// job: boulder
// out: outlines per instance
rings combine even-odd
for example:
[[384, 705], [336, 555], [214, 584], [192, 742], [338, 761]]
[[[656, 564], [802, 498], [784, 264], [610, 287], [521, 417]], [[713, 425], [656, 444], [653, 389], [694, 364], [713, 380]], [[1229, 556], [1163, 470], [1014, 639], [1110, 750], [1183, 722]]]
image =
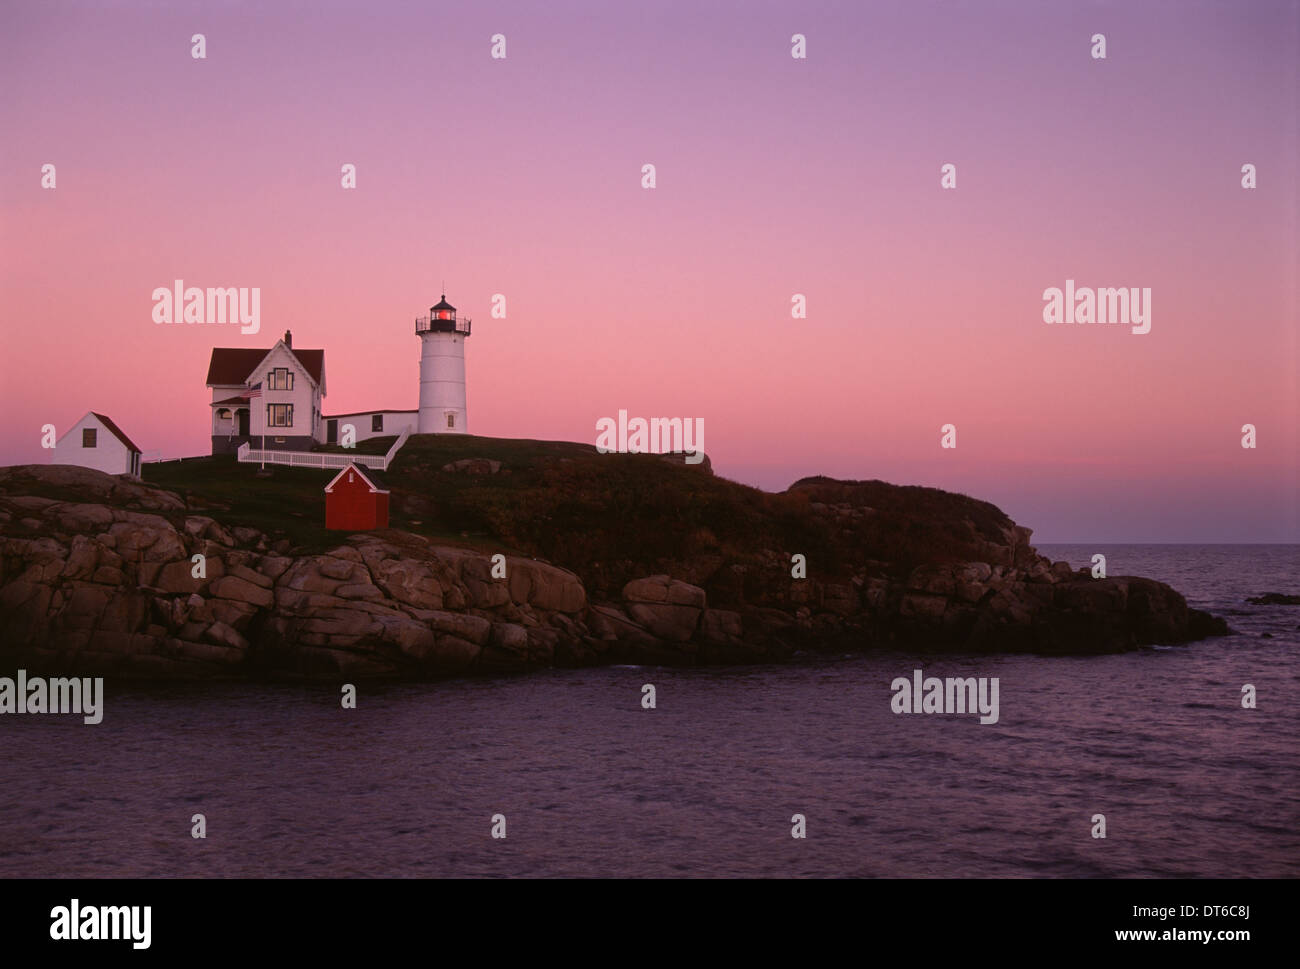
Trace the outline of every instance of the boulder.
[[477, 660], [481, 652], [480, 645], [452, 635], [438, 636], [433, 648], [425, 657], [426, 664], [431, 668], [443, 673], [459, 673], [471, 668]]
[[271, 590], [247, 580], [233, 575], [227, 575], [213, 582], [210, 587], [210, 594], [216, 597], [242, 602], [265, 608], [271, 607], [274, 603], [274, 595]]
[[635, 622], [622, 610], [616, 607], [603, 605], [592, 605], [587, 615], [587, 624], [594, 637], [605, 642], [619, 642], [639, 646], [655, 644], [656, 640], [646, 629]]
[[395, 644], [402, 653], [416, 660], [424, 660], [436, 645], [436, 635], [428, 627], [412, 619], [400, 616], [386, 616], [379, 619], [381, 641]]
[[115, 539], [115, 551], [127, 561], [140, 560], [155, 562], [165, 562], [187, 557], [187, 551], [177, 532], [166, 520], [156, 516], [117, 511], [114, 518], [125, 514], [132, 515], [133, 520], [117, 520], [107, 530]]
[[204, 639], [215, 644], [245, 651], [249, 645], [248, 641], [235, 629], [223, 622], [217, 620], [203, 632]]
[[69, 548], [66, 563], [61, 572], [61, 576], [65, 578], [89, 578], [96, 568], [100, 546], [85, 535], [75, 535]]
[[239, 578], [265, 589], [271, 589], [274, 584], [273, 579], [242, 564], [232, 564], [228, 572], [230, 576]]
[[213, 578], [222, 576], [222, 572], [217, 569], [214, 577], [212, 567], [220, 565], [220, 560], [207, 561], [208, 578], [200, 579], [193, 577], [193, 565], [189, 559], [165, 563], [148, 584], [168, 595], [196, 593], [208, 585]]
[[672, 641], [685, 643], [691, 639], [698, 624], [702, 610], [696, 607], [666, 604], [657, 604], [633, 602], [626, 605], [629, 616], [656, 637]]
[[713, 643], [738, 643], [743, 635], [743, 622], [740, 614], [733, 611], [718, 609], [705, 609], [702, 613], [698, 630], [698, 635], [703, 641]]
[[900, 615], [906, 617], [929, 619], [939, 619], [943, 617], [948, 605], [948, 598], [942, 595], [913, 592], [908, 592], [902, 598], [900, 604]]
[[441, 611], [417, 611], [416, 617], [440, 634], [451, 635], [479, 646], [487, 643], [492, 633], [493, 622], [479, 616]]
[[927, 564], [915, 568], [910, 574], [907, 581], [907, 588], [916, 591], [938, 596], [949, 596], [955, 593], [956, 585], [952, 566], [944, 564]]
[[633, 580], [625, 585], [622, 593], [624, 601], [649, 604], [664, 603], [686, 606], [698, 609], [705, 608], [706, 595], [703, 589], [683, 582], [672, 580], [668, 575], [656, 575], [645, 578]]
[[411, 559], [390, 558], [371, 562], [371, 568], [375, 584], [394, 600], [421, 609], [441, 610], [444, 604], [443, 587], [435, 576], [430, 563]]
[[126, 580], [125, 576], [121, 569], [112, 566], [104, 565], [100, 565], [94, 572], [91, 577], [91, 581], [100, 584], [119, 586], [125, 584]]
[[586, 607], [586, 593], [581, 581], [577, 575], [567, 570], [528, 559], [507, 558], [508, 589], [510, 597], [515, 603], [526, 604], [542, 609], [571, 614], [578, 614]]
[[263, 534], [257, 530], [246, 526], [234, 526], [230, 531], [236, 543], [246, 547], [254, 546], [265, 541]]
[[[308, 556], [296, 560], [292, 566], [281, 575], [275, 584], [297, 591], [331, 594], [351, 576], [352, 565], [326, 556]], [[346, 574], [336, 577], [328, 576], [325, 571], [339, 572], [341, 566], [346, 567]]]
[[623, 595], [628, 616], [655, 637], [673, 642], [686, 643], [693, 637], [706, 603], [706, 595], [703, 589], [683, 582], [672, 580], [668, 575], [657, 575], [630, 581], [624, 586]]
[[258, 565], [258, 571], [269, 579], [273, 583], [291, 567], [294, 560], [287, 557], [270, 555], [262, 557]]
[[492, 623], [489, 644], [496, 648], [518, 653], [526, 653], [528, 649], [528, 631], [522, 626], [510, 623]]
[[335, 591], [335, 595], [344, 599], [369, 599], [384, 598], [384, 592], [375, 585], [367, 583], [350, 583], [339, 586]]
[[319, 574], [327, 578], [342, 581], [352, 579], [355, 569], [355, 564], [336, 554], [332, 554], [319, 557], [317, 568]]

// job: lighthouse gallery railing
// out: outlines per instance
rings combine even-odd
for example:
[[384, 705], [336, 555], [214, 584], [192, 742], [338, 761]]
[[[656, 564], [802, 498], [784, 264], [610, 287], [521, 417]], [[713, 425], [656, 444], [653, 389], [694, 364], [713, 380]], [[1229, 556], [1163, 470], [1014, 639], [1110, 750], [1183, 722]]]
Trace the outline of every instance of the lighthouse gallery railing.
[[471, 319], [465, 319], [452, 320], [427, 317], [416, 317], [415, 331], [417, 334], [425, 332], [453, 332], [468, 336], [471, 332]]

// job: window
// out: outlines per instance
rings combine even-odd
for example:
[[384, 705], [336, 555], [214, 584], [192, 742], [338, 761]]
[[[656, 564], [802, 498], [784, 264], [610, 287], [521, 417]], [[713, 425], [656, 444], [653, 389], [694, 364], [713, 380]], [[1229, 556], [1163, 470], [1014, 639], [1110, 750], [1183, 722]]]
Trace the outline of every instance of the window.
[[447, 413], [447, 428], [455, 428], [455, 417], [454, 413]]
[[267, 389], [274, 390], [293, 390], [294, 374], [286, 368], [277, 368], [267, 374]]
[[377, 414], [372, 416], [372, 432], [379, 432], [383, 431], [383, 414]]
[[293, 427], [293, 404], [267, 404], [267, 426], [274, 427]]
[[97, 429], [93, 428], [83, 428], [82, 445], [83, 448], [93, 448], [97, 447]]
[[219, 420], [229, 420], [231, 417], [231, 410], [227, 408], [219, 408], [217, 415]]

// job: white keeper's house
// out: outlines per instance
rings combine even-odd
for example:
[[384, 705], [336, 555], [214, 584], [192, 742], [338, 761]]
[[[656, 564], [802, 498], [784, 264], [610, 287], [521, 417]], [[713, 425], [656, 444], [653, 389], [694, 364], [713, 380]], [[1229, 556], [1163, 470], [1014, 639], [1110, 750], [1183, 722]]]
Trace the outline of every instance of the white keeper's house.
[[400, 435], [405, 429], [413, 433], [467, 433], [464, 344], [470, 333], [471, 320], [457, 318], [457, 310], [446, 301], [445, 294], [426, 317], [417, 318], [415, 330], [421, 341], [419, 408], [410, 410], [380, 409], [324, 416], [322, 405], [326, 392], [324, 349], [294, 348], [289, 330], [271, 349], [213, 348], [206, 382], [211, 391], [212, 454], [234, 453], [245, 443], [260, 449], [264, 438], [266, 450], [309, 450], [317, 444], [337, 444], [346, 425], [354, 427], [356, 443], [371, 437]]
[[247, 441], [259, 448], [264, 434], [268, 447], [285, 450], [308, 450], [315, 444], [322, 421], [321, 403], [326, 391], [323, 349], [293, 349], [291, 332], [287, 332], [271, 349], [213, 348], [206, 382], [211, 391], [212, 454], [233, 453]]

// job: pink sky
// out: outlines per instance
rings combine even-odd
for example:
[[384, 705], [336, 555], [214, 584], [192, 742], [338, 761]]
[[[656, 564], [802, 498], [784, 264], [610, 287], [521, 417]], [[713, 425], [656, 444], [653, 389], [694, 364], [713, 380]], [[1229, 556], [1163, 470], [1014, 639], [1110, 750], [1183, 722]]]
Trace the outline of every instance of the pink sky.
[[[0, 289], [6, 307], [0, 373], [0, 463], [45, 462], [40, 425], [65, 429], [91, 408], [108, 414], [145, 449], [188, 456], [209, 450], [206, 366], [212, 346], [269, 346], [288, 327], [297, 346], [326, 348], [327, 413], [417, 406], [419, 345], [412, 319], [446, 293], [476, 323], [467, 347], [469, 427], [479, 435], [594, 441], [596, 419], [613, 415], [701, 417], [716, 472], [776, 491], [808, 473], [933, 485], [991, 500], [1046, 541], [1297, 541], [1297, 3], [1205, 4], [593, 4], [473, 4], [436, 12], [423, 4], [193, 6], [7, 4], [0, 13]], [[242, 337], [234, 326], [155, 326], [150, 292], [179, 278], [194, 286], [261, 287], [262, 333]], [[1043, 324], [1043, 289], [1077, 285], [1150, 287], [1153, 329]], [[808, 35], [808, 60], [790, 58], [791, 33]], [[940, 190], [939, 167], [957, 164], [958, 189]], [[808, 320], [790, 319], [791, 294], [807, 294]], [[958, 449], [939, 449], [943, 423], [958, 425]], [[1089, 57], [1091, 34], [1107, 34], [1107, 60]], [[508, 319], [490, 319], [491, 294], [506, 294]], [[489, 58], [490, 36], [507, 35], [507, 60]], [[1240, 188], [1240, 167], [1257, 165], [1259, 188]], [[344, 162], [358, 166], [358, 188], [339, 187]], [[207, 60], [189, 56], [194, 32], [207, 35]], [[640, 188], [642, 164], [657, 165], [658, 188]], [[1240, 447], [1242, 424], [1258, 427], [1259, 448]], [[40, 188], [44, 163], [57, 165], [57, 189]]]

